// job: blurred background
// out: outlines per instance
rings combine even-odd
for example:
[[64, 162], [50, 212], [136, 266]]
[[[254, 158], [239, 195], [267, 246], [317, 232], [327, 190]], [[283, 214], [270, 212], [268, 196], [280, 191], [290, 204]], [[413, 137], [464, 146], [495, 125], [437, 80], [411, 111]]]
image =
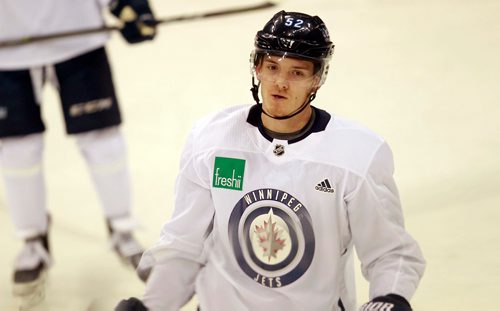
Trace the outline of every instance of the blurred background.
[[[160, 26], [158, 37], [151, 43], [129, 47], [117, 33], [113, 34], [108, 47], [125, 122], [123, 128], [128, 144], [134, 191], [134, 214], [141, 220], [142, 228], [136, 235], [145, 246], [151, 246], [158, 238], [161, 226], [170, 217], [179, 158], [187, 133], [195, 121], [207, 113], [232, 105], [252, 102], [248, 61], [255, 33], [279, 10], [298, 11], [320, 16], [326, 23], [336, 46], [327, 83], [320, 90], [314, 105], [362, 123], [387, 139], [394, 152], [396, 173], [408, 230], [420, 244], [428, 263], [426, 273], [412, 301], [415, 310], [497, 310], [500, 279], [500, 94], [500, 2], [496, 0], [307, 0], [284, 0], [276, 7], [256, 12]], [[65, 135], [59, 103], [54, 89], [46, 88], [43, 112], [47, 125], [45, 159], [49, 206], [53, 219], [51, 238], [55, 263], [50, 273], [45, 303], [32, 310], [111, 310], [121, 298], [142, 295], [144, 285], [108, 249], [105, 223], [87, 172], [73, 140]], [[11, 295], [11, 277], [13, 260], [22, 243], [15, 236], [0, 189], [0, 310], [16, 310], [16, 304]], [[254, 0], [185, 0], [181, 2], [150, 0], [157, 16], [162, 17], [259, 3]], [[358, 298], [360, 304], [368, 299], [368, 286], [357, 270]], [[182, 311], [196, 310], [195, 298]]]

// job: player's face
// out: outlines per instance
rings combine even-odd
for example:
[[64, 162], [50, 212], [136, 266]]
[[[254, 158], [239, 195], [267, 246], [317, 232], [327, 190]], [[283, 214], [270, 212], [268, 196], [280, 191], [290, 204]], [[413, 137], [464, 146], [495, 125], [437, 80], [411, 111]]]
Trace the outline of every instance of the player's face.
[[264, 110], [269, 114], [279, 117], [288, 115], [294, 112], [302, 106], [308, 99], [311, 93], [315, 91], [320, 78], [314, 74], [314, 66], [313, 62], [294, 58], [269, 55], [265, 55], [259, 66], [256, 67], [257, 76], [261, 84], [261, 92]]

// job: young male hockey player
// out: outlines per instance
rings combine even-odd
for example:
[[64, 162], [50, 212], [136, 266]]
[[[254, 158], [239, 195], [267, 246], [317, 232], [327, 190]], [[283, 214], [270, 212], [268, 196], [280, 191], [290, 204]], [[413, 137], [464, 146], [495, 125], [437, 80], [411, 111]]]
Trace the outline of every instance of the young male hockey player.
[[370, 302], [362, 306], [363, 310], [411, 311], [409, 302], [417, 287], [424, 270], [425, 263], [418, 245], [405, 230], [398, 194], [393, 177], [393, 159], [388, 145], [383, 139], [364, 127], [310, 105], [326, 77], [333, 48], [327, 29], [319, 17], [299, 13], [280, 11], [257, 34], [251, 59], [253, 86], [252, 91], [257, 104], [226, 109], [203, 120], [192, 130], [183, 153], [176, 185], [175, 208], [172, 218], [164, 227], [159, 242], [143, 255], [140, 266], [155, 261], [142, 301], [135, 298], [121, 301], [116, 310], [178, 310], [196, 292], [201, 311], [244, 310], [356, 310], [355, 292], [350, 264], [353, 247], [357, 249], [364, 275], [370, 283]]
[[[0, 161], [9, 211], [18, 235], [26, 241], [15, 261], [13, 280], [15, 295], [30, 296], [39, 290], [51, 258], [48, 235], [50, 221], [49, 212], [46, 206], [44, 176], [42, 161], [44, 124], [41, 118], [42, 86], [51, 81], [58, 89], [63, 109], [67, 133], [73, 135], [87, 163], [103, 208], [112, 244], [117, 253], [133, 266], [137, 266], [143, 250], [132, 235], [134, 221], [131, 215], [131, 193], [124, 140], [119, 130], [121, 119], [109, 64], [104, 46], [109, 34], [100, 33], [0, 49]], [[147, 0], [81, 0], [77, 1], [59, 0], [34, 1], [30, 0], [2, 0], [0, 7], [0, 41], [25, 37], [98, 27], [104, 24], [103, 10], [110, 6], [111, 12], [124, 22], [123, 35], [128, 42], [135, 43], [152, 39], [155, 35], [154, 17]]]

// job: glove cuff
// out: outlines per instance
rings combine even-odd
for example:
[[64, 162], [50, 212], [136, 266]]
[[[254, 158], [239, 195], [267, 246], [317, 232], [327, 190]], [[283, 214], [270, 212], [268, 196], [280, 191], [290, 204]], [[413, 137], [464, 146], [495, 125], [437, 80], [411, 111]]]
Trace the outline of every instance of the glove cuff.
[[127, 6], [129, 1], [127, 0], [111, 0], [109, 4], [109, 8], [111, 13], [115, 16], [119, 18], [120, 18], [121, 12], [125, 6]]
[[380, 296], [375, 298], [361, 307], [360, 311], [384, 311], [388, 310], [395, 311], [413, 311], [408, 301], [404, 297], [394, 294], [389, 294], [384, 296]]
[[109, 7], [112, 14], [118, 18], [123, 22], [123, 27], [120, 29], [123, 36], [128, 43], [137, 43], [153, 39], [156, 34], [156, 23], [155, 18], [147, 0], [112, 0]]

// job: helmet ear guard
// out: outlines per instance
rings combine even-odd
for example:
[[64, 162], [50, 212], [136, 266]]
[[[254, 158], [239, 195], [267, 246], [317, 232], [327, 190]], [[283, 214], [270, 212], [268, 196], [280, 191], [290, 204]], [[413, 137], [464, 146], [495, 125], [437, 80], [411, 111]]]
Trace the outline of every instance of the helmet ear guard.
[[256, 69], [262, 59], [262, 55], [256, 52], [256, 50], [252, 50], [250, 54], [249, 65], [250, 63], [250, 72], [252, 76], [256, 75]]

